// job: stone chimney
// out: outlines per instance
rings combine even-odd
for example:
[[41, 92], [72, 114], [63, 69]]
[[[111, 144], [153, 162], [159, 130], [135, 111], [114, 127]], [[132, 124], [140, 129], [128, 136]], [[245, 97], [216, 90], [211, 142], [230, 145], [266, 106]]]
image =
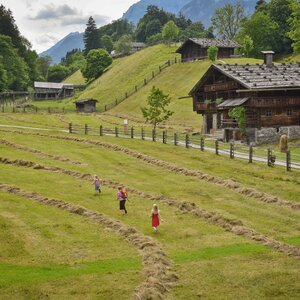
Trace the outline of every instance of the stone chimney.
[[262, 52], [264, 56], [264, 64], [268, 67], [272, 67], [273, 65], [273, 55], [276, 53], [273, 51], [262, 51]]

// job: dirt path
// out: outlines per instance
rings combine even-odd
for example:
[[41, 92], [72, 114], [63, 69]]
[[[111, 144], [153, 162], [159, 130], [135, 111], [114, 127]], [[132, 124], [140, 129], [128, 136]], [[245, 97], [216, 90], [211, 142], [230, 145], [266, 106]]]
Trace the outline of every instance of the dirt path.
[[53, 206], [73, 214], [77, 214], [102, 225], [120, 235], [137, 249], [142, 257], [143, 261], [145, 277], [145, 281], [138, 287], [135, 290], [133, 298], [138, 300], [155, 299], [165, 299], [163, 295], [176, 285], [178, 278], [176, 274], [172, 270], [172, 264], [163, 250], [157, 241], [150, 237], [145, 236], [134, 228], [126, 225], [119, 221], [106, 216], [100, 213], [96, 213], [81, 206], [71, 204], [65, 201], [48, 198], [37, 193], [25, 191], [17, 187], [0, 183], [0, 190], [6, 192], [20, 196], [49, 206]]
[[78, 161], [72, 160], [68, 158], [65, 158], [61, 156], [56, 156], [49, 154], [43, 152], [38, 150], [27, 147], [14, 143], [8, 141], [3, 139], [0, 139], [0, 144], [2, 144], [20, 150], [27, 152], [36, 154], [41, 157], [45, 158], [49, 158], [55, 160], [65, 162], [69, 162], [67, 163], [82, 165], [83, 163]]
[[[242, 221], [235, 219], [229, 219], [216, 212], [210, 212], [204, 209], [198, 207], [195, 203], [184, 201], [185, 202], [180, 201], [160, 195], [153, 195], [142, 192], [132, 188], [128, 188], [128, 192], [153, 201], [161, 201], [161, 202], [176, 208], [184, 212], [190, 213], [212, 224], [222, 228], [232, 233], [260, 243], [264, 245], [294, 257], [300, 258], [300, 247], [293, 246], [282, 243], [243, 225]], [[80, 179], [84, 179], [89, 181], [93, 178], [91, 174], [84, 174], [79, 172], [67, 170], [57, 167], [44, 166], [33, 162], [21, 160], [10, 160], [6, 158], [0, 157], [0, 163], [13, 165], [27, 167], [40, 170], [45, 170], [68, 175]], [[104, 185], [110, 188], [115, 188], [122, 184], [108, 180], [103, 180]]]

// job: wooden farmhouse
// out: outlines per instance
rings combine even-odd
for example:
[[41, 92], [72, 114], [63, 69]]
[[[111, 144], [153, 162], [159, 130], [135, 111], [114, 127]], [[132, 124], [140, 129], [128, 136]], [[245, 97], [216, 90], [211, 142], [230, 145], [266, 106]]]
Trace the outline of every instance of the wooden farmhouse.
[[183, 62], [204, 59], [208, 57], [207, 51], [210, 46], [216, 46], [218, 49], [218, 58], [225, 58], [234, 57], [234, 49], [237, 48], [239, 52], [241, 45], [234, 41], [230, 40], [223, 40], [203, 38], [190, 38], [184, 42], [176, 51], [176, 52], [181, 54], [181, 58]]
[[82, 99], [75, 102], [77, 112], [91, 113], [96, 111], [96, 104], [98, 101], [94, 99]]
[[[263, 52], [265, 57], [264, 64], [248, 65], [212, 65], [190, 92], [190, 94], [193, 98], [193, 110], [203, 115], [203, 129], [205, 133], [212, 133], [216, 131], [222, 134], [223, 139], [227, 141], [232, 140], [246, 139], [248, 143], [258, 144], [267, 143], [278, 141], [281, 135], [285, 134], [290, 138], [300, 138], [300, 63], [292, 64], [272, 64], [273, 52], [269, 51]], [[229, 111], [236, 107], [245, 107], [246, 136], [243, 136], [236, 120], [229, 116]]]

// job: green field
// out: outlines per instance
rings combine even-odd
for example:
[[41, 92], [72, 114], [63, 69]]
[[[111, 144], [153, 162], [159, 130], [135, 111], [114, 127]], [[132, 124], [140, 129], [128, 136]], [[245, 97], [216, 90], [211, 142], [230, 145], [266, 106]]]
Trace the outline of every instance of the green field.
[[[300, 204], [299, 171], [287, 172], [281, 167], [270, 168], [258, 163], [250, 165], [245, 161], [233, 160], [206, 152], [146, 141], [107, 137], [96, 137], [26, 129], [0, 128], [0, 272], [0, 299], [37, 299], [41, 298], [60, 299], [131, 299], [136, 297], [158, 299], [298, 299], [300, 291], [300, 211], [280, 202]], [[122, 183], [129, 189], [128, 215], [124, 215], [117, 209], [116, 188]], [[154, 202], [158, 204], [162, 219], [158, 235], [153, 234], [149, 217], [151, 208]], [[20, 114], [20, 119], [47, 126], [55, 123], [54, 115], [32, 115], [31, 120]], [[94, 193], [90, 178], [96, 173], [104, 180], [103, 189], [100, 195]], [[15, 120], [4, 114], [0, 119], [12, 124]], [[243, 189], [250, 190], [244, 194]]]
[[[83, 114], [70, 113], [74, 108], [74, 100], [33, 102], [45, 112], [28, 112], [7, 113], [12, 109], [8, 105], [0, 116], [0, 299], [205, 299], [300, 299], [300, 171], [294, 169], [290, 172], [279, 166], [271, 168], [262, 163], [249, 163], [243, 160], [209, 152], [146, 140], [114, 137], [114, 126], [122, 130], [124, 118], [138, 133], [142, 126], [149, 134], [151, 127], [143, 121], [140, 109], [145, 103], [152, 86], [157, 86], [172, 97], [170, 108], [176, 112], [166, 124], [161, 124], [158, 131], [167, 130], [169, 138], [176, 130], [182, 138], [186, 132], [199, 132], [201, 128], [201, 117], [192, 111], [191, 99], [185, 97], [211, 64], [208, 60], [186, 64], [176, 63], [166, 68], [147, 84], [120, 104], [105, 113]], [[97, 98], [100, 105], [108, 104], [139, 83], [162, 63], [175, 57], [175, 47], [158, 45], [121, 59], [117, 59], [104, 75], [89, 85], [76, 98]], [[116, 192], [119, 185], [125, 185], [129, 192], [126, 216], [119, 210]], [[152, 231], [150, 214], [153, 203], [159, 205], [161, 220], [158, 235]], [[95, 173], [103, 179], [102, 193], [97, 195], [91, 182]], [[292, 155], [300, 155], [299, 140], [289, 142]], [[260, 61], [249, 59], [226, 60], [217, 63], [255, 63]], [[83, 83], [80, 72], [75, 72], [66, 82]], [[100, 125], [110, 129], [111, 136], [99, 136]], [[47, 113], [48, 108], [62, 110], [58, 113]], [[255, 148], [255, 153], [265, 152], [265, 147]], [[73, 134], [68, 133], [69, 122], [73, 127]], [[278, 144], [269, 146], [278, 152]], [[89, 134], [83, 134], [86, 123]], [[199, 135], [191, 136], [199, 141]]]

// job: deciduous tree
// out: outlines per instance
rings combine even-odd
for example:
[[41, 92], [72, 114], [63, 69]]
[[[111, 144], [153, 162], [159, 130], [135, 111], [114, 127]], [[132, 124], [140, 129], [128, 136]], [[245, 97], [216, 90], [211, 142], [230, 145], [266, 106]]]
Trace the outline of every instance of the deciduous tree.
[[237, 2], [235, 5], [227, 4], [224, 7], [216, 9], [215, 13], [211, 19], [213, 27], [217, 30], [219, 36], [226, 39], [234, 39], [237, 35], [239, 31], [241, 26], [241, 22], [245, 19], [244, 7], [241, 2]]
[[162, 36], [165, 42], [166, 42], [169, 46], [172, 41], [173, 40], [178, 36], [179, 30], [174, 21], [171, 20], [165, 24], [162, 30]]
[[88, 81], [95, 79], [102, 75], [102, 74], [107, 67], [111, 64], [113, 60], [112, 59], [108, 52], [104, 49], [92, 49], [88, 54], [86, 58], [86, 66], [82, 71], [83, 75], [86, 79]]
[[166, 108], [170, 104], [171, 98], [170, 96], [165, 94], [158, 88], [153, 87], [148, 97], [147, 102], [148, 107], [142, 107], [141, 110], [146, 121], [151, 123], [153, 125], [153, 129], [155, 130], [157, 125], [162, 122], [167, 120], [167, 119], [174, 113]]
[[217, 58], [218, 50], [219, 49], [215, 46], [210, 46], [207, 51], [208, 57], [213, 63]]
[[292, 12], [290, 18], [289, 17], [289, 22], [291, 26], [291, 29], [288, 34], [290, 38], [291, 38], [293, 42], [292, 44], [294, 52], [300, 52], [300, 4], [299, 2], [295, 0], [291, 0], [290, 3], [290, 7]]

